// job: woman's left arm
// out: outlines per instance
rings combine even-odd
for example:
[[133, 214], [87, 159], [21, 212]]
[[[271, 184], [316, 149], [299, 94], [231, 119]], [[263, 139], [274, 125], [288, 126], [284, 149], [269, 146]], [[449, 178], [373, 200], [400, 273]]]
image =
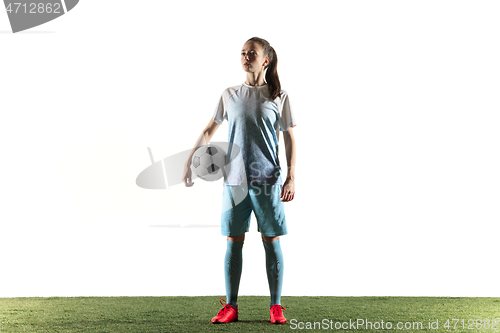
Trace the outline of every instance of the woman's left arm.
[[287, 165], [287, 177], [283, 186], [281, 195], [282, 201], [289, 201], [293, 200], [295, 192], [295, 188], [294, 184], [295, 178], [295, 172], [296, 150], [296, 146], [292, 127], [289, 127], [288, 130], [283, 132], [286, 153]]

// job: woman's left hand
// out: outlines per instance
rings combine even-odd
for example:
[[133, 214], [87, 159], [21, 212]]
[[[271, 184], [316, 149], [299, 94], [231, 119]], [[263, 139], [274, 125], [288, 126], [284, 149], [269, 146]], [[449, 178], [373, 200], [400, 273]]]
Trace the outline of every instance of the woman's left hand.
[[282, 188], [281, 199], [282, 202], [287, 202], [293, 200], [295, 192], [295, 188], [294, 181], [291, 179], [287, 178]]

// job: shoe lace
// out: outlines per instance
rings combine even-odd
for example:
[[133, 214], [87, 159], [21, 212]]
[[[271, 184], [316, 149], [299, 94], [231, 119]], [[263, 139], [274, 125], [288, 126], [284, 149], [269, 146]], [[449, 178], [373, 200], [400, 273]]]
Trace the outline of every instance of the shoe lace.
[[286, 310], [283, 306], [279, 305], [276, 305], [272, 307], [272, 311], [274, 316], [281, 316], [282, 314], [282, 310]]
[[[226, 312], [230, 310], [230, 305], [226, 303], [227, 302], [223, 299], [220, 299], [220, 303], [224, 306], [219, 312], [218, 315], [224, 315]], [[222, 303], [223, 302], [225, 303]]]

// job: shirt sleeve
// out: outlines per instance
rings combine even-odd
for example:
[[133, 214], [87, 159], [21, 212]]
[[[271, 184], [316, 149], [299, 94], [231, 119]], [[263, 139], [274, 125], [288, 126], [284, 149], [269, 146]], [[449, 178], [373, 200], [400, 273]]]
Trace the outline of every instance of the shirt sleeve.
[[226, 105], [224, 97], [224, 92], [223, 92], [218, 102], [213, 115], [213, 119], [218, 125], [222, 124], [224, 119], [228, 120], [227, 119], [227, 112]]
[[282, 94], [280, 106], [281, 106], [280, 115], [280, 123], [279, 121], [281, 131], [285, 131], [289, 129], [289, 127], [293, 127], [297, 125], [296, 118], [293, 113], [292, 110], [290, 103], [288, 94], [284, 91], [282, 89]]

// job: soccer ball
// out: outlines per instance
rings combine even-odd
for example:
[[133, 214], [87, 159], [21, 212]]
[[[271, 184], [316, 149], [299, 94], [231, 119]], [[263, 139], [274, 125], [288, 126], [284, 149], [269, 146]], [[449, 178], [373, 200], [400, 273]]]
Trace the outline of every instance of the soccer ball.
[[192, 161], [192, 165], [194, 169], [194, 173], [200, 178], [207, 181], [215, 181], [221, 178], [225, 174], [224, 170], [226, 159], [226, 155], [224, 151], [220, 147], [212, 145], [206, 145], [199, 148], [194, 153]]

